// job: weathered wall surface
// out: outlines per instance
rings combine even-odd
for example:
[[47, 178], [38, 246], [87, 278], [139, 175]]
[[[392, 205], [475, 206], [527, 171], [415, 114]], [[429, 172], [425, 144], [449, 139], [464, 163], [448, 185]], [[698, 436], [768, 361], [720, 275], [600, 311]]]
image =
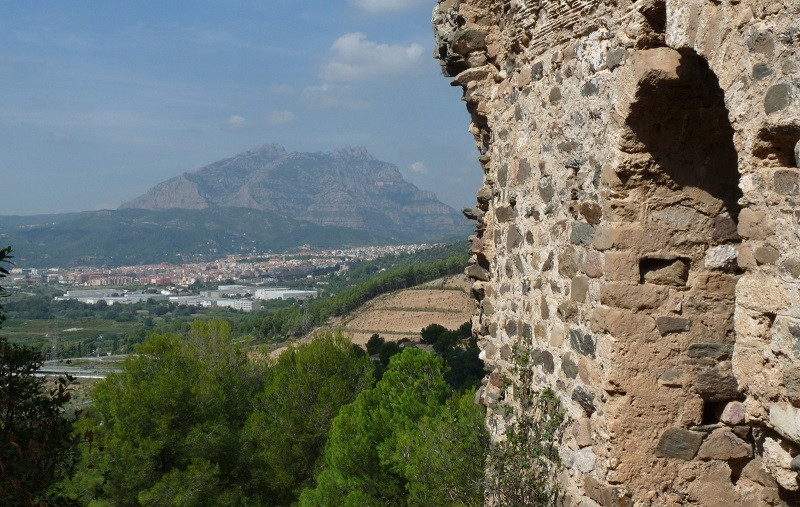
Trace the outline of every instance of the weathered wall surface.
[[552, 387], [564, 401], [571, 423], [562, 444], [567, 505], [798, 505], [800, 455], [800, 9], [797, 0], [639, 0], [441, 0], [433, 15], [442, 70], [462, 87], [485, 176], [476, 207], [466, 212], [478, 221], [473, 243], [474, 264], [468, 270], [481, 309], [473, 319], [490, 373], [480, 396], [489, 409], [489, 427], [499, 440], [519, 410], [512, 381], [522, 356], [533, 358], [536, 388]]

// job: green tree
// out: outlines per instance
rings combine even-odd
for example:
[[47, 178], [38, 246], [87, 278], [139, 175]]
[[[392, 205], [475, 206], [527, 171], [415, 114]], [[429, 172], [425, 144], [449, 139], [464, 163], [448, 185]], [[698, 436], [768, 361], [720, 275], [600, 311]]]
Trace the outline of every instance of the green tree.
[[[450, 482], [455, 481], [471, 485], [473, 477], [482, 473], [482, 466], [474, 467], [453, 453], [469, 452], [482, 457], [483, 451], [477, 440], [466, 439], [463, 448], [453, 441], [444, 445], [432, 436], [446, 424], [453, 424], [452, 408], [461, 405], [454, 401], [445, 403], [454, 394], [443, 377], [446, 367], [442, 359], [420, 349], [407, 349], [392, 358], [389, 368], [374, 388], [362, 392], [353, 403], [342, 408], [335, 420], [325, 450], [324, 467], [316, 477], [316, 488], [304, 490], [300, 498], [300, 505], [312, 506], [331, 505], [426, 505], [428, 500], [448, 496], [439, 490], [457, 492]], [[419, 481], [429, 481], [439, 466], [443, 473], [448, 461], [465, 466], [436, 479], [448, 483], [426, 487]], [[479, 484], [474, 491], [456, 495], [451, 504], [471, 505], [475, 493], [479, 498], [483, 492]], [[463, 437], [462, 428], [471, 426], [461, 421], [440, 435], [445, 440]], [[476, 417], [475, 413], [468, 412], [467, 417]], [[434, 468], [426, 468], [426, 460]], [[481, 422], [484, 417], [478, 413], [477, 417]]]
[[424, 417], [415, 428], [402, 434], [398, 440], [398, 452], [406, 457], [404, 475], [408, 481], [408, 505], [446, 505], [481, 506], [484, 502], [485, 476], [484, 471], [485, 457], [489, 444], [489, 436], [485, 424], [485, 407], [475, 403], [475, 391], [471, 390], [461, 395], [456, 394], [449, 399], [446, 405], [432, 417]]
[[[139, 355], [127, 358], [122, 373], [113, 375], [95, 388], [96, 406], [103, 429], [105, 450], [103, 464], [108, 482], [104, 493], [115, 504], [178, 504], [182, 505], [211, 504], [223, 498], [240, 498], [241, 471], [238, 465], [241, 432], [250, 410], [252, 397], [262, 384], [258, 369], [248, 361], [244, 349], [232, 342], [230, 325], [222, 320], [196, 321], [186, 336], [153, 334], [138, 350]], [[202, 485], [202, 490], [195, 491], [195, 485]], [[199, 504], [190, 499], [200, 499]]]
[[339, 333], [327, 333], [316, 334], [310, 343], [291, 347], [282, 353], [269, 371], [266, 387], [255, 397], [255, 407], [246, 424], [244, 451], [246, 468], [252, 470], [250, 490], [259, 493], [265, 502], [285, 505], [297, 500], [301, 490], [309, 485], [320, 460], [332, 421], [342, 406], [352, 402], [358, 393], [371, 386], [373, 379], [373, 365], [364, 352]]
[[366, 345], [367, 352], [370, 356], [375, 354], [379, 354], [383, 347], [385, 343], [385, 339], [376, 333], [371, 336]]
[[442, 335], [448, 331], [445, 327], [439, 324], [434, 323], [422, 329], [420, 333], [422, 343], [433, 345], [437, 343]]
[[[9, 343], [6, 338], [0, 336], [0, 499], [12, 505], [61, 504], [65, 502], [52, 487], [58, 481], [73, 474], [77, 454], [76, 438], [72, 435], [72, 417], [65, 416], [65, 406], [70, 399], [69, 378], [59, 378], [55, 387], [47, 388], [44, 378], [38, 378], [34, 376], [43, 361], [40, 353], [34, 349]], [[0, 278], [9, 273], [3, 265], [9, 263], [11, 247], [0, 249]], [[6, 318], [0, 305], [0, 324]]]

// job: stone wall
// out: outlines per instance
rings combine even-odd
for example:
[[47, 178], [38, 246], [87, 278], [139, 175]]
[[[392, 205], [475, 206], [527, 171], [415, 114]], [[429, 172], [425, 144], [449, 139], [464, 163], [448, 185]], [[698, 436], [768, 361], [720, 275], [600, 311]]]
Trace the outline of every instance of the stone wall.
[[441, 68], [463, 92], [485, 177], [474, 207], [464, 213], [478, 222], [472, 242], [473, 263], [467, 270], [480, 311], [472, 320], [490, 372], [481, 391], [493, 437], [501, 440], [521, 409], [513, 382], [522, 356], [533, 358], [535, 389], [553, 388], [564, 403], [570, 422], [561, 446], [565, 470], [561, 476], [567, 505], [800, 505], [800, 151], [800, 4], [795, 0], [440, 0], [433, 19]]

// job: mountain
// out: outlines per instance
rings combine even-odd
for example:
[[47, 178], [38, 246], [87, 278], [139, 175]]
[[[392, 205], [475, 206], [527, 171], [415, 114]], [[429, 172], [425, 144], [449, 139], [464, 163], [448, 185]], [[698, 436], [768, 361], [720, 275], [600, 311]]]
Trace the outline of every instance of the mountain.
[[432, 192], [423, 191], [405, 180], [396, 166], [376, 159], [363, 148], [350, 148], [328, 153], [309, 153], [287, 152], [281, 145], [271, 144], [250, 150], [160, 183], [144, 194], [122, 205], [119, 209], [134, 208], [151, 210], [178, 209], [196, 210], [229, 207], [249, 208], [277, 213], [293, 219], [308, 221], [319, 225], [345, 227], [387, 236], [400, 241], [426, 240], [467, 233], [471, 227], [459, 212], [440, 202]]
[[284, 217], [272, 212], [244, 208], [226, 207], [200, 210], [177, 209], [157, 210], [127, 209], [27, 217], [0, 217], [0, 245], [13, 245], [15, 265], [22, 267], [76, 266], [80, 265], [111, 266], [209, 260], [227, 255], [270, 251], [280, 252], [306, 244], [321, 248], [390, 243], [389, 239], [373, 233], [334, 226], [324, 226]]

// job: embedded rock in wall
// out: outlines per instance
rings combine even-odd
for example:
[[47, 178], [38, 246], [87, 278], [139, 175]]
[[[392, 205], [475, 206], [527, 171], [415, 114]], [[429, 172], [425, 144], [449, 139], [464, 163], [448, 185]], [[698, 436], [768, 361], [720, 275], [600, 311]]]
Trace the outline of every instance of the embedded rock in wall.
[[[474, 265], [468, 269], [480, 310], [473, 319], [492, 379], [514, 379], [521, 368], [517, 358], [536, 352], [530, 388], [555, 390], [565, 405], [570, 426], [560, 446], [572, 465], [560, 475], [568, 505], [777, 505], [800, 504], [800, 152], [800, 5], [795, 0], [621, 0], [440, 0], [433, 17], [438, 56], [444, 73], [462, 89], [485, 178], [469, 216], [478, 224], [472, 247]], [[494, 440], [502, 440], [515, 412], [524, 411], [508, 381], [486, 382], [481, 392]], [[490, 503], [504, 503], [490, 493]]]

